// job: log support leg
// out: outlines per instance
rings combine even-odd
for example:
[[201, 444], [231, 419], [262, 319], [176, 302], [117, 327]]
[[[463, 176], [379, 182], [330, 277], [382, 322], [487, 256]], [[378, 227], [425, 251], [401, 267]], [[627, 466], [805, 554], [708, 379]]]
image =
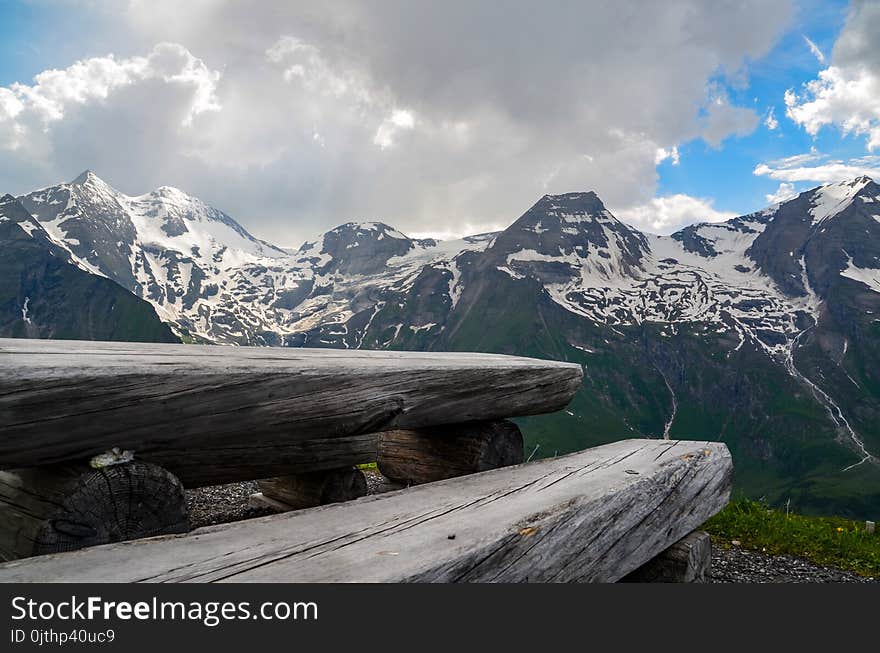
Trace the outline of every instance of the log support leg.
[[317, 471], [259, 480], [259, 485], [261, 492], [251, 496], [250, 501], [251, 505], [273, 508], [277, 510], [296, 510], [355, 499], [365, 495], [367, 491], [366, 479], [361, 471], [354, 466], [326, 471]]
[[377, 443], [377, 461], [379, 472], [393, 481], [409, 485], [421, 484], [517, 464], [523, 462], [523, 439], [519, 428], [512, 422], [504, 420], [440, 426], [416, 430], [396, 430], [379, 433]]
[[162, 467], [142, 461], [133, 461], [95, 469], [86, 463], [66, 464], [14, 470], [0, 471], [0, 559], [7, 560], [79, 549], [84, 547], [164, 534], [186, 532], [189, 527], [184, 488], [176, 477]]
[[701, 531], [694, 531], [671, 546], [644, 565], [623, 578], [620, 582], [647, 582], [680, 583], [706, 582], [711, 568], [711, 545], [709, 533]]

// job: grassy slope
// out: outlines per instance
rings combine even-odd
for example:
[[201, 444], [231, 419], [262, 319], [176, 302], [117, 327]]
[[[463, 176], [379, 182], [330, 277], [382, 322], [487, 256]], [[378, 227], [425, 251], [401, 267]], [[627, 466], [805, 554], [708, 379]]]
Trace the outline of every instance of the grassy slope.
[[880, 533], [867, 533], [865, 522], [859, 522], [837, 517], [814, 517], [795, 514], [786, 514], [785, 510], [771, 508], [764, 503], [743, 499], [732, 502], [720, 513], [708, 521], [703, 528], [713, 536], [713, 545], [730, 546], [734, 540], [742, 547], [775, 555], [784, 554], [801, 557], [822, 565], [836, 567], [868, 576], [880, 576]]

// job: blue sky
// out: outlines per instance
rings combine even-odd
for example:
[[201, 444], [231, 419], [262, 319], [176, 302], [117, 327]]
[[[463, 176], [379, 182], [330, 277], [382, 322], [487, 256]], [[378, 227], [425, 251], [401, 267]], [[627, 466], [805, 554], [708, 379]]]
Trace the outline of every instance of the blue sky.
[[[680, 162], [677, 166], [666, 160], [657, 167], [660, 177], [659, 194], [682, 193], [715, 199], [715, 209], [741, 214], [766, 207], [766, 197], [776, 190], [781, 182], [751, 173], [760, 163], [808, 152], [813, 148], [835, 159], [852, 159], [865, 153], [864, 137], [844, 136], [838, 129], [823, 129], [815, 138], [785, 116], [784, 94], [787, 89], [796, 89], [813, 79], [824, 66], [811, 51], [804, 37], [810, 38], [828, 60], [845, 19], [848, 1], [800, 3], [794, 22], [770, 53], [749, 65], [748, 85], [743, 88], [727, 87], [735, 104], [752, 105], [763, 117], [772, 108], [779, 127], [770, 131], [763, 122], [751, 135], [726, 140], [721, 147], [714, 148], [697, 139], [679, 147]], [[816, 186], [816, 182], [794, 182], [795, 190], [800, 191]]]
[[107, 32], [106, 16], [99, 12], [84, 11], [81, 6], [61, 0], [57, 2], [6, 0], [0, 1], [0, 86], [7, 86], [14, 82], [28, 82], [38, 73], [49, 68], [63, 68], [76, 59], [106, 53], [109, 43], [101, 36]]
[[[137, 195], [161, 184], [177, 186], [230, 213], [259, 235], [288, 244], [350, 219], [382, 219], [413, 234], [444, 237], [505, 227], [543, 193], [595, 189], [615, 213], [642, 229], [667, 232], [697, 220], [714, 220], [763, 208], [773, 194], [798, 192], [861, 168], [878, 169], [877, 148], [868, 148], [869, 134], [880, 134], [880, 110], [870, 96], [880, 81], [877, 0], [751, 0], [722, 4], [694, 1], [583, 3], [475, 0], [467, 3], [340, 1], [327, 7], [302, 3], [154, 0], [0, 0], [0, 191], [17, 193], [69, 179], [90, 167], [122, 191]], [[706, 136], [715, 97], [721, 99], [720, 137]], [[837, 82], [823, 82], [828, 97], [819, 103], [807, 86], [832, 71]], [[795, 91], [798, 122], [788, 116], [785, 93]], [[656, 162], [654, 151], [676, 147], [679, 155]], [[834, 46], [846, 34], [852, 46], [839, 56]], [[845, 94], [855, 85], [863, 89], [857, 98]], [[811, 153], [798, 163], [780, 160]]]

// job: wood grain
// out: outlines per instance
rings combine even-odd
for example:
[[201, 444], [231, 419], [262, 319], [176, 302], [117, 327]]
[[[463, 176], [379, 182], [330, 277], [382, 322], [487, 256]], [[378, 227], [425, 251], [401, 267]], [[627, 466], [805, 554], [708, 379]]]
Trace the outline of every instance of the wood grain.
[[184, 536], [155, 538], [0, 564], [0, 581], [167, 582], [390, 582], [413, 581], [450, 582], [511, 582], [616, 581], [664, 551], [725, 506], [729, 498], [732, 464], [726, 445], [719, 443], [630, 439], [566, 456], [466, 476], [339, 504], [195, 530]]
[[517, 425], [507, 420], [491, 421], [438, 426], [415, 430], [401, 430], [387, 431], [377, 434], [377, 463], [379, 471], [388, 479], [406, 485], [422, 484], [521, 463], [524, 459], [522, 435]]
[[671, 546], [657, 556], [622, 579], [625, 582], [686, 583], [698, 583], [705, 582], [711, 571], [711, 542], [709, 534], [703, 531], [694, 531]]
[[185, 532], [189, 529], [185, 496], [181, 483], [166, 470], [142, 461], [135, 461], [94, 470], [86, 464], [67, 464], [0, 472], [0, 559], [8, 560], [35, 555], [74, 550], [85, 547], [162, 534]]
[[219, 446], [200, 448], [190, 448], [185, 443], [172, 443], [163, 449], [137, 454], [140, 459], [149, 461], [168, 469], [188, 488], [285, 475], [324, 471], [360, 464], [375, 462], [377, 455], [377, 435], [373, 433], [330, 438], [269, 442], [264, 438], [258, 441], [246, 435], [251, 431], [245, 431], [245, 436]]
[[258, 484], [263, 495], [286, 505], [287, 510], [296, 510], [352, 500], [366, 495], [367, 491], [366, 479], [361, 471], [353, 466], [345, 469], [311, 472], [286, 476], [261, 479]]
[[[163, 453], [211, 452], [214, 456], [232, 455], [255, 458], [306, 440], [347, 437], [396, 428], [406, 428], [552, 412], [566, 406], [581, 382], [582, 372], [580, 365], [490, 354], [369, 351], [235, 347], [0, 339], [0, 468], [28, 467], [89, 457], [115, 447], [136, 451], [139, 458], [159, 461]], [[163, 457], [161, 463], [173, 471], [175, 466]]]

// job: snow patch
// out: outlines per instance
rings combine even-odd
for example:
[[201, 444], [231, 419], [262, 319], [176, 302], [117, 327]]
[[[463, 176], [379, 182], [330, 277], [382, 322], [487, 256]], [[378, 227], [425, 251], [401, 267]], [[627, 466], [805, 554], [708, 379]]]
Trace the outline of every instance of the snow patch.
[[853, 200], [860, 190], [866, 186], [871, 180], [865, 176], [857, 179], [822, 186], [813, 193], [810, 213], [812, 217], [812, 223], [815, 225], [835, 215], [844, 209]]
[[840, 272], [841, 276], [855, 280], [864, 284], [874, 292], [880, 293], [880, 269], [861, 268], [854, 265], [851, 257], [847, 254], [848, 259], [846, 268]]
[[22, 230], [30, 236], [33, 237], [33, 233], [36, 231], [40, 231], [39, 227], [32, 223], [28, 221], [23, 221], [18, 223]]

